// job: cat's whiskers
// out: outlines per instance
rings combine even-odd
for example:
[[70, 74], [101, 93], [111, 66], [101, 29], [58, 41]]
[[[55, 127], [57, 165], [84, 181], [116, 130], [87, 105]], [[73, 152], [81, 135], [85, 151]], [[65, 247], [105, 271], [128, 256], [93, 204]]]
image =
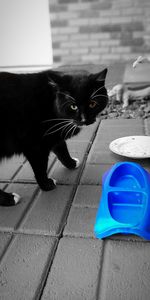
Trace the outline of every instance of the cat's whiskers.
[[71, 127], [69, 126], [74, 124], [73, 123], [72, 121], [70, 122], [68, 123], [70, 124], [65, 125], [63, 129], [62, 130], [61, 135], [62, 137], [64, 132], [65, 134], [65, 131], [69, 128], [67, 127]]
[[[114, 87], [115, 83], [110, 83], [105, 85], [104, 85], [100, 87], [91, 94], [90, 99], [92, 99], [95, 94], [100, 90], [103, 88], [106, 88], [106, 91], [108, 86], [112, 86], [113, 85]], [[105, 81], [103, 80], [98, 80], [101, 81]], [[117, 83], [116, 82], [116, 84], [117, 84]]]
[[92, 99], [95, 94], [101, 89], [105, 86], [101, 86], [103, 87], [100, 87], [95, 91], [91, 94], [90, 98]]
[[63, 121], [61, 122], [60, 122], [54, 125], [48, 129], [48, 131], [56, 127], [65, 123], [68, 123], [70, 121]]
[[108, 98], [108, 96], [103, 94], [99, 94], [95, 95], [95, 96], [91, 98], [91, 100], [97, 97], [104, 97]]
[[65, 123], [65, 124], [69, 122], [67, 119], [66, 121], [62, 121], [54, 125], [47, 130], [46, 133], [48, 133], [53, 129], [56, 127], [57, 127]]
[[[64, 133], [64, 138], [63, 136], [64, 140], [67, 138], [68, 132], [69, 131], [72, 129], [73, 124], [70, 124], [66, 129]], [[66, 133], [65, 134], [65, 132], [66, 132]]]
[[[73, 124], [70, 124], [70, 126], [69, 126], [66, 134], [65, 135], [64, 139], [66, 139], [71, 130], [75, 127], [73, 126], [77, 126], [76, 125], [72, 123]], [[71, 128], [69, 127], [71, 126]]]
[[75, 130], [77, 127], [77, 125], [73, 125], [72, 130], [72, 132], [70, 138], [72, 138], [74, 134]]
[[[49, 130], [48, 129], [44, 135], [45, 136], [52, 134], [59, 131], [60, 130], [65, 127], [67, 127], [65, 126], [70, 124], [63, 124], [64, 125], [60, 124], [58, 125], [62, 125], [62, 126], [52, 131], [51, 132], [51, 127]], [[69, 121], [67, 122], [69, 123]]]
[[68, 120], [70, 119], [60, 118], [54, 118], [56, 119], [51, 119], [43, 120], [42, 123], [50, 122], [57, 121], [62, 121], [60, 120], [64, 121], [62, 120]]
[[73, 137], [75, 130], [75, 129], [79, 126], [75, 125], [74, 124], [72, 133], [71, 135], [71, 139]]
[[57, 132], [62, 129], [65, 125], [63, 125], [63, 126], [51, 132], [50, 131], [43, 135], [45, 136], [53, 134]]

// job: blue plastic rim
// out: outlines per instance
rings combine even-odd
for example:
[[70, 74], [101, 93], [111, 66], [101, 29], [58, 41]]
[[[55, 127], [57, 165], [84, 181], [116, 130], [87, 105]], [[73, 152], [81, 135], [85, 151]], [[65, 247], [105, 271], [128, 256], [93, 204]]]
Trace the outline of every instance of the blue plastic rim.
[[97, 238], [102, 238], [118, 233], [128, 234], [129, 233], [138, 235], [146, 239], [150, 240], [150, 175], [143, 167], [136, 163], [130, 162], [120, 162], [122, 163], [117, 163], [103, 175], [102, 184], [102, 193], [97, 213], [96, 220], [94, 228], [94, 233]]

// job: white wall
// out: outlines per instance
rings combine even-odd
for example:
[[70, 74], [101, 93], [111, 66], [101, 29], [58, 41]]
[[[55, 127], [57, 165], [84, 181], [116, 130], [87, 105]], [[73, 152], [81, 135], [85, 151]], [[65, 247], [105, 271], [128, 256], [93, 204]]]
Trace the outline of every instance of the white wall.
[[0, 0], [0, 67], [19, 67], [46, 66], [52, 64], [52, 47], [51, 40], [50, 21], [50, 17], [48, 4], [48, 0]]

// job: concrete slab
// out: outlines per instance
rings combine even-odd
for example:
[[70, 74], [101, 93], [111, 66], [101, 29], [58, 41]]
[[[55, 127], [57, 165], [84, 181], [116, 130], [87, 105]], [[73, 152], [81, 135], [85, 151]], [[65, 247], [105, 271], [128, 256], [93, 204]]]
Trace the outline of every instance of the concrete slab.
[[145, 119], [144, 126], [145, 124], [145, 127], [146, 135], [150, 135], [150, 117], [149, 119]]
[[7, 181], [6, 183], [0, 182], [0, 189], [4, 190], [7, 186], [8, 185]]
[[0, 298], [3, 300], [8, 300], [12, 299], [17, 300], [30, 300], [37, 299], [43, 287], [43, 283], [46, 278], [48, 270], [52, 262], [53, 255], [57, 242], [55, 238], [46, 237], [42, 236], [22, 235], [18, 235], [14, 237], [0, 263]]
[[0, 262], [2, 258], [11, 240], [12, 236], [10, 233], [0, 233]]
[[[120, 125], [120, 120], [118, 120], [118, 127], [116, 122], [117, 120], [103, 120], [97, 132], [96, 137], [92, 146], [90, 150], [87, 162], [90, 164], [113, 164], [120, 161], [126, 161], [126, 160], [135, 162], [134, 161], [136, 160], [117, 155], [113, 153], [109, 150], [109, 145], [113, 140], [124, 136], [139, 135], [145, 135], [146, 133], [146, 125], [145, 125], [143, 120], [139, 120], [138, 124], [136, 120], [123, 120], [123, 122], [124, 126]], [[140, 162], [144, 167], [149, 166], [149, 160], [138, 160], [139, 164]], [[135, 126], [133, 126], [133, 121], [135, 121]], [[108, 126], [108, 123], [110, 123], [110, 126]], [[108, 122], [106, 121], [112, 121], [110, 122], [106, 123]]]
[[[16, 175], [14, 179], [14, 181], [19, 182], [27, 182], [36, 183], [36, 180], [32, 169], [28, 161], [26, 161], [26, 162], [19, 171]], [[55, 160], [56, 159], [54, 154], [52, 152], [49, 158], [48, 165], [48, 169], [50, 169], [53, 164]]]
[[87, 185], [101, 185], [102, 183], [102, 177], [104, 173], [105, 172], [112, 166], [109, 164], [100, 164], [102, 165], [96, 164], [86, 164], [85, 168], [82, 175], [80, 182], [80, 184]]
[[87, 300], [96, 299], [98, 279], [102, 261], [103, 246], [103, 242], [98, 240], [90, 239], [84, 239], [64, 238], [60, 240], [60, 241], [48, 279], [41, 300], [46, 300], [53, 299], [58, 300], [62, 299], [69, 300]]
[[4, 159], [1, 164], [0, 171], [0, 180], [2, 181], [7, 180], [5, 181], [10, 180], [14, 177], [14, 176], [19, 170], [23, 164], [25, 160], [25, 158], [21, 156], [19, 157], [20, 156], [15, 156], [11, 159], [6, 159], [6, 160]]
[[88, 141], [79, 141], [72, 139], [71, 140], [67, 142], [68, 148], [70, 154], [81, 152], [82, 153], [87, 153], [87, 150], [88, 152], [90, 142]]
[[73, 193], [73, 186], [58, 186], [55, 190], [48, 192], [40, 192], [33, 204], [31, 208], [27, 213], [25, 217], [18, 230], [22, 233], [28, 233], [33, 234], [44, 235], [59, 236], [66, 222], [68, 211], [72, 201]]
[[93, 228], [94, 228], [96, 214], [97, 210], [96, 208], [86, 207], [72, 207], [69, 214], [67, 221], [67, 225], [65, 226], [64, 233], [63, 231], [64, 236], [79, 237], [90, 238], [88, 237], [94, 238]]
[[122, 119], [112, 119], [102, 120], [101, 125], [100, 123], [99, 131], [103, 129], [103, 127], [110, 127], [115, 126], [122, 129], [125, 127], [132, 127], [130, 128], [134, 127], [136, 128], [138, 127], [139, 129], [144, 126], [144, 120], [142, 119], [124, 119], [120, 118]]
[[15, 192], [19, 194], [22, 198], [21, 197], [21, 201], [18, 205], [10, 207], [0, 207], [0, 231], [7, 231], [12, 232], [16, 230], [17, 230], [19, 224], [23, 218], [30, 206], [34, 198], [34, 196], [37, 186], [28, 184], [27, 185], [23, 184], [10, 184], [6, 190], [6, 191], [11, 192]]
[[91, 151], [88, 157], [87, 163], [90, 164], [96, 164], [100, 165], [105, 164], [110, 164], [110, 165], [114, 164], [118, 162], [130, 161], [131, 162], [136, 162], [140, 164], [144, 167], [148, 169], [148, 171], [150, 166], [149, 163], [149, 158], [147, 159], [133, 159], [126, 157], [125, 157], [115, 154], [109, 150], [108, 152], [108, 150], [104, 152], [102, 151]]
[[102, 190], [101, 186], [99, 184], [98, 186], [92, 185], [94, 186], [86, 185], [79, 185], [75, 195], [74, 198], [72, 205], [74, 207], [79, 207], [77, 208], [84, 207], [98, 208], [99, 201]]
[[103, 143], [107, 141], [107, 142], [111, 142], [112, 140], [126, 136], [137, 135], [143, 135], [144, 133], [144, 127], [139, 127], [141, 126], [134, 128], [136, 127], [129, 127], [127, 126], [123, 128], [115, 127], [117, 126], [112, 126], [111, 128], [107, 127], [106, 128], [102, 130], [100, 127], [100, 129], [97, 133], [96, 140], [95, 138], [94, 144], [97, 143]]
[[[114, 125], [113, 125], [112, 121], [109, 127], [107, 123], [108, 120], [104, 122], [102, 122], [97, 133], [91, 148], [90, 153], [94, 151], [94, 152], [105, 151], [109, 151], [109, 144], [115, 139], [120, 138], [124, 136], [139, 135], [144, 135], [145, 133], [145, 129], [144, 124], [135, 126], [131, 125], [134, 124], [131, 122], [130, 126], [125, 126], [121, 127], [118, 121], [118, 126]], [[129, 120], [125, 120], [123, 124], [127, 124]]]
[[28, 161], [26, 161], [26, 162], [23, 166], [19, 171], [15, 177], [15, 181], [18, 182], [34, 182], [34, 183], [36, 182], [33, 171]]
[[150, 291], [149, 279], [150, 277], [150, 243], [134, 242], [110, 241], [106, 241], [104, 246], [103, 267], [101, 278], [100, 277], [99, 295], [97, 299], [102, 300], [114, 300], [139, 299], [147, 300], [149, 299]]

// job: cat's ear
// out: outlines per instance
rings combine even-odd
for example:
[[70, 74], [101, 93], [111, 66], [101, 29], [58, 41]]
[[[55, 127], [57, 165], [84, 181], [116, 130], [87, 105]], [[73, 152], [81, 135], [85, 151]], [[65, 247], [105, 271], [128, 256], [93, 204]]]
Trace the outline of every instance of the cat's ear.
[[108, 70], [106, 67], [105, 69], [98, 73], [92, 74], [92, 76], [95, 81], [105, 81], [107, 72]]
[[67, 85], [70, 81], [70, 76], [65, 74], [62, 72], [54, 71], [56, 72], [53, 71], [49, 72], [48, 79], [49, 86], [50, 84], [53, 88], [57, 89], [62, 86], [66, 83]]
[[56, 89], [57, 89], [57, 84], [52, 78], [48, 78], [48, 84], [52, 87]]
[[48, 78], [48, 84], [52, 87], [56, 89], [58, 89], [60, 83], [62, 79], [61, 80], [62, 76], [62, 72], [55, 71], [51, 70], [52, 71], [49, 71], [47, 76]]

